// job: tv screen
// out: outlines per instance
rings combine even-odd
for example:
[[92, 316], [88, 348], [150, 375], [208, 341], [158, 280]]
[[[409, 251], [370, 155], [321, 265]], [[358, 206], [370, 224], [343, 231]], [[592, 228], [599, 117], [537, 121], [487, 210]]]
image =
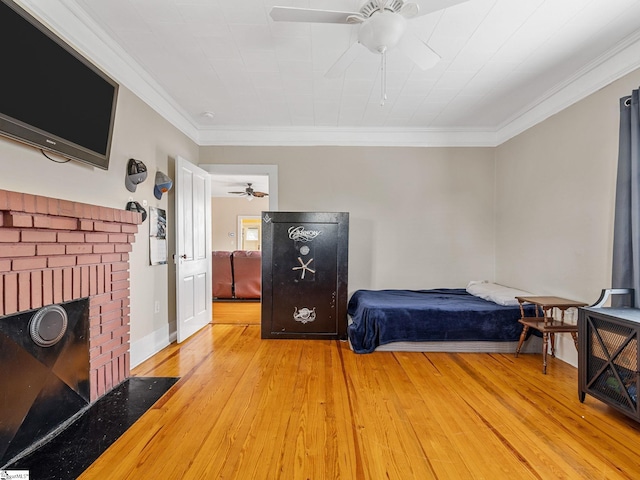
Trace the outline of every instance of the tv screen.
[[111, 79], [52, 33], [17, 5], [9, 0], [0, 0], [0, 134], [66, 157], [93, 165], [103, 169], [108, 169], [118, 87], [117, 83]]

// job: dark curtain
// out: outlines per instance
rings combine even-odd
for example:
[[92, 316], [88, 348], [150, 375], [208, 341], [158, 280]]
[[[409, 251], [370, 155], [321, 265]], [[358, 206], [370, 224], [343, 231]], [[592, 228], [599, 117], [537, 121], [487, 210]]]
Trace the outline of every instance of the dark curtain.
[[634, 305], [640, 308], [640, 123], [639, 90], [634, 90], [631, 95], [620, 99], [619, 149], [615, 212], [612, 281], [612, 288], [635, 288]]

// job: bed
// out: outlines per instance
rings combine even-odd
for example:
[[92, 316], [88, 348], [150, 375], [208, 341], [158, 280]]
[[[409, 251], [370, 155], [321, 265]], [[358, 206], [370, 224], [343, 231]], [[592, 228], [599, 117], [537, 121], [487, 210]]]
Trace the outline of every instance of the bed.
[[[379, 350], [438, 351], [467, 352], [515, 352], [523, 326], [518, 321], [521, 315], [519, 305], [514, 296], [530, 293], [500, 286], [500, 296], [482, 295], [482, 291], [495, 290], [495, 285], [484, 282], [471, 282], [466, 289], [394, 290], [357, 290], [350, 299], [348, 306], [349, 322], [347, 332], [351, 347], [357, 353], [368, 353]], [[539, 352], [541, 343], [533, 339], [526, 341], [521, 352]], [[525, 305], [526, 314], [534, 315], [533, 305]], [[477, 288], [481, 293], [469, 293]]]

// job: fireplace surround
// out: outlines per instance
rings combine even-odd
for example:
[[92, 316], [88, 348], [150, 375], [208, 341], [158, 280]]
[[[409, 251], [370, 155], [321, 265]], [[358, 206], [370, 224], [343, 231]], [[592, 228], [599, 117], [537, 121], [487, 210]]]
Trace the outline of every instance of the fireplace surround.
[[[88, 359], [85, 376], [88, 381], [82, 392], [90, 404], [130, 377], [129, 330], [129, 255], [142, 217], [139, 213], [35, 195], [0, 190], [0, 317], [11, 318], [22, 312], [37, 311], [48, 305], [59, 305], [82, 299], [87, 299]], [[54, 307], [45, 314], [49, 316], [49, 323], [42, 327], [45, 344], [50, 333], [48, 328], [58, 329], [60, 312]], [[3, 377], [0, 365], [0, 406], [4, 403], [2, 390], [12, 388], [8, 374]], [[0, 426], [6, 424], [0, 407]], [[42, 345], [44, 349], [57, 347]]]

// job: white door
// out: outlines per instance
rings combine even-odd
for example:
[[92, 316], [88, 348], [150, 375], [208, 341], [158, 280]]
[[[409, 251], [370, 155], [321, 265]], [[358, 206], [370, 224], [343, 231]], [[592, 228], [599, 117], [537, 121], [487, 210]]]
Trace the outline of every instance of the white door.
[[177, 318], [177, 342], [182, 342], [210, 322], [212, 317], [211, 258], [211, 195], [209, 173], [181, 157], [177, 157], [175, 169], [176, 229], [176, 296]]

